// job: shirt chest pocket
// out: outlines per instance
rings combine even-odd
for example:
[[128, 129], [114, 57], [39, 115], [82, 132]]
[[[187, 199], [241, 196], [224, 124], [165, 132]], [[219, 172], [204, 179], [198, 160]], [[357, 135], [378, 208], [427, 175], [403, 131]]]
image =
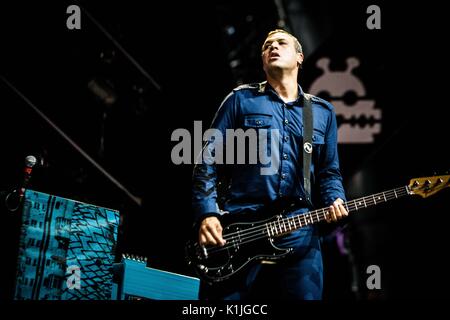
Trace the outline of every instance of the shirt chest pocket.
[[243, 126], [246, 128], [252, 128], [256, 129], [263, 128], [270, 128], [272, 125], [272, 115], [258, 114], [246, 114], [248, 115], [244, 115], [244, 121]]
[[[319, 147], [325, 143], [325, 139], [324, 134], [320, 131], [316, 129], [313, 130], [312, 141], [313, 145], [317, 145]], [[299, 133], [295, 133], [299, 138], [301, 140], [299, 140], [303, 145], [303, 142], [304, 128], [302, 124], [299, 129], [300, 132]]]
[[324, 135], [322, 133], [315, 130], [313, 132], [312, 140], [313, 144], [322, 145], [324, 144], [325, 138], [324, 140]]
[[323, 147], [325, 143], [325, 139], [323, 134], [322, 133], [315, 130], [314, 129], [312, 138], [313, 148], [313, 159], [314, 161], [321, 158], [320, 157]]

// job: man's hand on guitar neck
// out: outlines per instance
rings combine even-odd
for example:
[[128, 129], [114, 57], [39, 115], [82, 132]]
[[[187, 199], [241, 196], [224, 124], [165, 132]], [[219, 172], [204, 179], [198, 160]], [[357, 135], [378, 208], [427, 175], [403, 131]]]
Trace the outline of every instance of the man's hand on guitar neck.
[[344, 216], [348, 216], [348, 213], [343, 204], [344, 202], [341, 198], [337, 198], [329, 208], [328, 213], [326, 216], [326, 221], [329, 223], [333, 221], [334, 223], [338, 220], [343, 218]]
[[200, 245], [218, 245], [223, 246], [226, 242], [222, 237], [222, 227], [220, 222], [218, 218], [214, 216], [211, 216], [206, 218], [201, 222], [199, 230], [199, 241]]

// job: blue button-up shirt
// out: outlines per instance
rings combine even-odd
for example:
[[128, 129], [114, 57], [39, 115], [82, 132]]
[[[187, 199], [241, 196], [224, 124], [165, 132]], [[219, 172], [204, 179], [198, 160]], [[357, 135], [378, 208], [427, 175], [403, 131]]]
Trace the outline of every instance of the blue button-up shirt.
[[[256, 84], [239, 86], [226, 97], [216, 114], [211, 127], [220, 130], [224, 136], [224, 152], [227, 148], [225, 135], [226, 129], [259, 130], [266, 129], [268, 133], [267, 155], [271, 156], [272, 149], [270, 140], [274, 137], [269, 133], [277, 128], [279, 135], [279, 153], [274, 155], [279, 163], [275, 174], [261, 174], [261, 168], [271, 166], [260, 162], [240, 164], [223, 164], [224, 170], [229, 177], [224, 196], [225, 200], [220, 209], [232, 212], [236, 212], [246, 209], [256, 209], [269, 202], [281, 197], [305, 198], [303, 183], [303, 124], [302, 120], [303, 106], [303, 91], [299, 85], [299, 98], [295, 101], [286, 104], [267, 82]], [[313, 199], [319, 199], [324, 206], [329, 205], [338, 198], [346, 200], [340, 172], [337, 145], [337, 125], [333, 106], [325, 100], [312, 96], [313, 122], [313, 148], [311, 168], [311, 180]], [[217, 185], [217, 170], [220, 165], [202, 162], [195, 166], [193, 176], [193, 207], [197, 219], [219, 212]], [[208, 146], [215, 145], [211, 139]]]

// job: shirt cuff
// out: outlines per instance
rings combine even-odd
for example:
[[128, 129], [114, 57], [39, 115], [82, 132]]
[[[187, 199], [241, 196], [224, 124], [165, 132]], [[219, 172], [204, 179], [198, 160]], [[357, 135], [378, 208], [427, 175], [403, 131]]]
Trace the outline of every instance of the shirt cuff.
[[216, 201], [212, 200], [210, 201], [205, 201], [201, 203], [194, 205], [194, 212], [197, 220], [205, 215], [214, 213], [218, 215], [220, 214], [220, 211]]

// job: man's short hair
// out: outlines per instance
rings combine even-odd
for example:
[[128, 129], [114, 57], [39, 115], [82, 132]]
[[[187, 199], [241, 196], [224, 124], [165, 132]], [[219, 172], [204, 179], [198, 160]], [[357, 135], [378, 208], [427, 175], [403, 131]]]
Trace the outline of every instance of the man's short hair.
[[[299, 53], [303, 53], [302, 46], [300, 42], [295, 36], [288, 32], [282, 29], [276, 29], [272, 31], [271, 31], [267, 34], [266, 39], [272, 35], [278, 33], [283, 33], [288, 35], [294, 39], [294, 42], [296, 50]], [[262, 51], [264, 51], [264, 44], [263, 42]]]

